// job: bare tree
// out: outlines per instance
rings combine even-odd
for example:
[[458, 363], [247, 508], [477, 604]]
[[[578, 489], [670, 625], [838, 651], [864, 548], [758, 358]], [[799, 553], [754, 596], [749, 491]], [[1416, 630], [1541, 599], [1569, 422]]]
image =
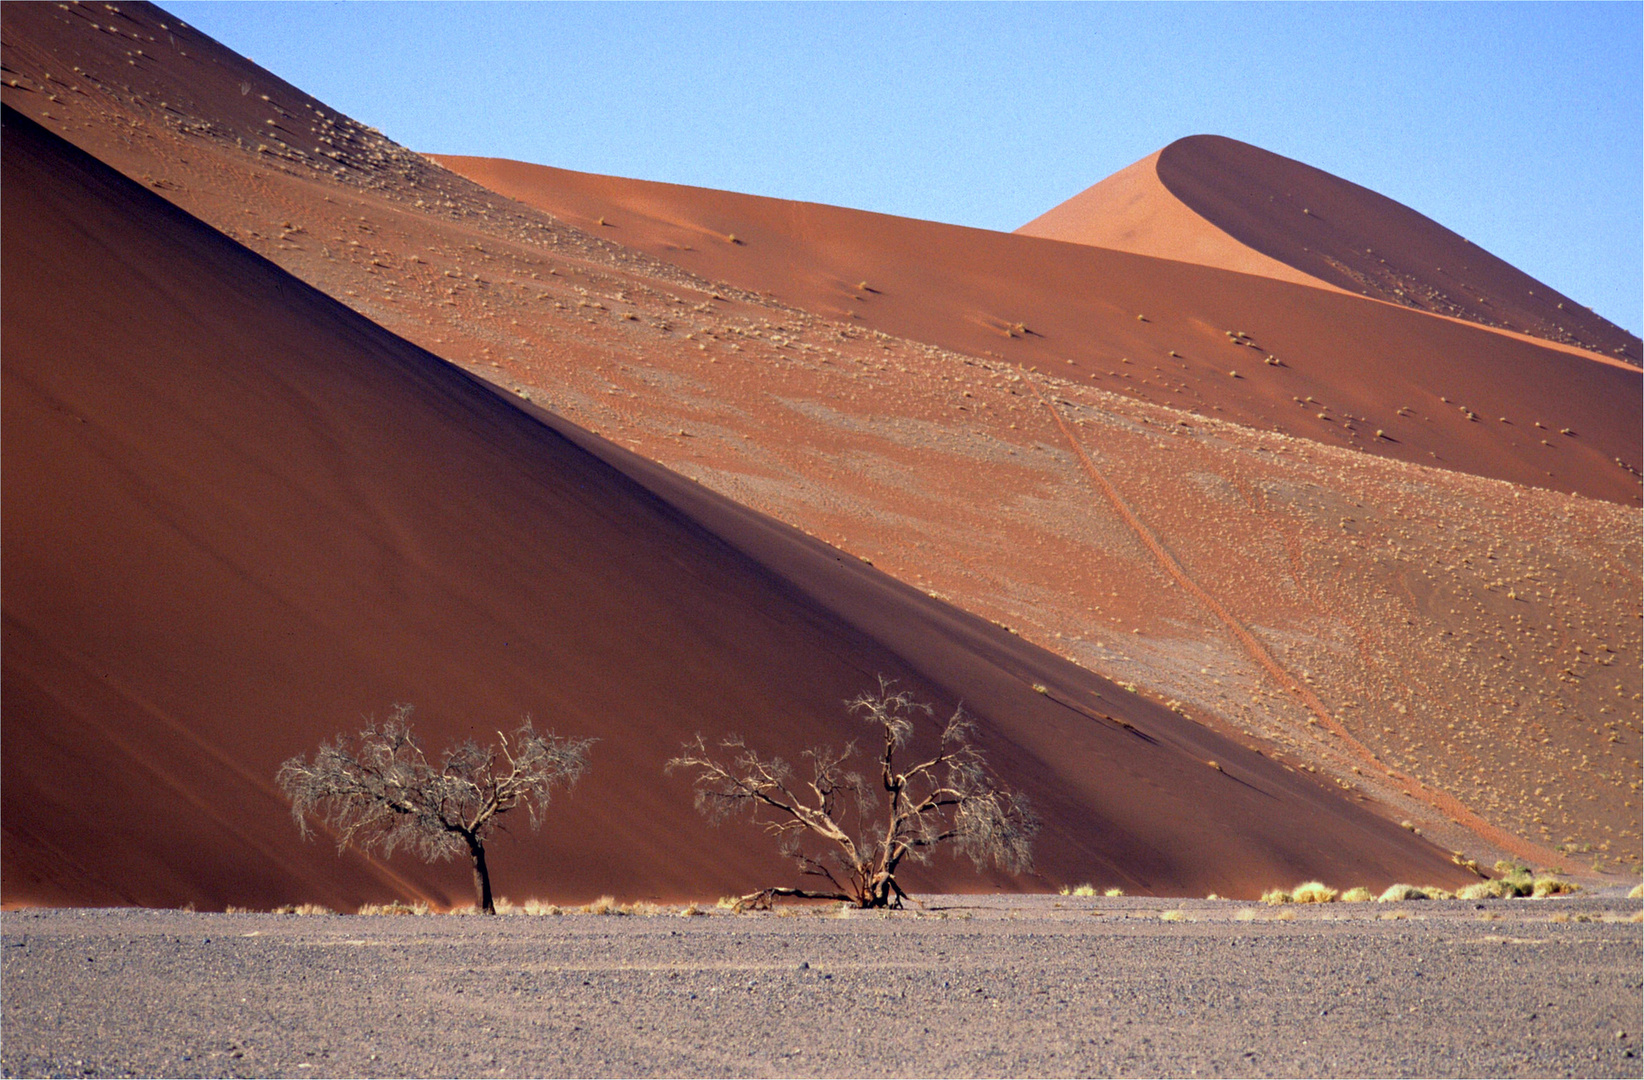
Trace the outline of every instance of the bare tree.
[[538, 827], [554, 786], [573, 784], [586, 771], [591, 740], [571, 740], [535, 731], [528, 716], [511, 737], [498, 732], [499, 745], [482, 748], [470, 739], [446, 751], [437, 767], [429, 761], [409, 725], [413, 707], [401, 703], [379, 728], [373, 721], [351, 741], [340, 734], [333, 744], [322, 744], [311, 765], [300, 755], [283, 762], [276, 779], [292, 803], [292, 813], [304, 837], [310, 836], [310, 815], [336, 833], [339, 852], [350, 845], [391, 855], [403, 846], [429, 862], [466, 852], [472, 859], [477, 906], [484, 914], [495, 914], [484, 842], [502, 814], [526, 806], [533, 830]]
[[[905, 896], [895, 877], [905, 859], [926, 862], [934, 849], [947, 843], [971, 858], [979, 870], [991, 864], [1015, 873], [1031, 866], [1030, 842], [1039, 825], [1023, 797], [1011, 793], [987, 765], [974, 740], [974, 724], [961, 708], [945, 723], [936, 720], [932, 709], [880, 676], [878, 693], [863, 694], [846, 705], [882, 736], [877, 777], [869, 781], [848, 766], [859, 754], [854, 739], [841, 750], [814, 748], [803, 753], [809, 762], [809, 779], [797, 782], [790, 766], [779, 757], [762, 757], [738, 736], [727, 737], [717, 747], [729, 756], [717, 756], [700, 734], [665, 768], [694, 770], [697, 808], [714, 820], [745, 811], [777, 838], [780, 852], [795, 859], [803, 874], [826, 879], [831, 889], [769, 888], [741, 897], [743, 905], [766, 906], [777, 896], [839, 900], [864, 908], [900, 906]], [[937, 747], [912, 766], [898, 766], [897, 759], [915, 737], [921, 719], [938, 732]]]

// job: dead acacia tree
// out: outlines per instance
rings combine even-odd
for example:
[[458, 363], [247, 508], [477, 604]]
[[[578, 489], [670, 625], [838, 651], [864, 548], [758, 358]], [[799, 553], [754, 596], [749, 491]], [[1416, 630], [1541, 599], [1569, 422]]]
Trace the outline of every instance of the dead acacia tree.
[[[809, 779], [797, 780], [790, 765], [778, 757], [764, 757], [733, 735], [718, 743], [718, 756], [699, 733], [665, 768], [693, 770], [697, 808], [714, 820], [746, 811], [778, 840], [779, 851], [795, 860], [803, 874], [825, 879], [830, 888], [767, 888], [740, 898], [743, 905], [763, 907], [779, 896], [838, 900], [863, 908], [900, 907], [905, 896], [895, 877], [905, 859], [925, 863], [936, 848], [947, 844], [971, 858], [979, 870], [991, 865], [1016, 873], [1031, 866], [1030, 842], [1039, 825], [1023, 797], [1013, 794], [989, 768], [974, 741], [974, 724], [960, 708], [943, 724], [932, 709], [880, 677], [878, 693], [862, 694], [846, 706], [878, 731], [878, 775], [869, 779], [849, 767], [859, 752], [854, 739], [841, 750], [814, 748], [803, 753], [809, 764]], [[938, 738], [936, 748], [910, 766], [897, 763], [912, 742], [925, 720]]]
[[502, 815], [524, 806], [535, 830], [555, 785], [572, 785], [586, 771], [591, 740], [573, 740], [535, 731], [528, 716], [511, 737], [498, 731], [498, 745], [482, 747], [470, 739], [446, 751], [437, 765], [429, 761], [410, 726], [412, 706], [400, 704], [380, 727], [370, 722], [352, 741], [341, 734], [333, 744], [322, 744], [311, 765], [300, 755], [283, 762], [276, 779], [291, 802], [293, 816], [306, 839], [311, 816], [335, 832], [339, 851], [352, 846], [389, 855], [404, 847], [427, 861], [441, 861], [463, 852], [471, 856], [478, 909], [485, 914], [495, 914], [484, 842]]

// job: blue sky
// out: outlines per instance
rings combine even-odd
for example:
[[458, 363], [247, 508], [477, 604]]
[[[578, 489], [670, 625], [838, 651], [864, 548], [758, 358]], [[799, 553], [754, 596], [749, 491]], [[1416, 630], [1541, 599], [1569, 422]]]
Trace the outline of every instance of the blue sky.
[[1006, 231], [1175, 139], [1195, 132], [1228, 135], [1332, 172], [1412, 206], [1636, 333], [1644, 324], [1644, 4], [964, 4], [166, 3], [175, 14], [342, 111], [421, 151], [506, 157], [582, 170], [828, 203]]

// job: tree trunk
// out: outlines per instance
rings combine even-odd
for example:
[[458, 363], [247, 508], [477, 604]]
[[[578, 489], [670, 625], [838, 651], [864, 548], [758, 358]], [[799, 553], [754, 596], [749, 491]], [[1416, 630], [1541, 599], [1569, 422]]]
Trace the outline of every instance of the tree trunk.
[[470, 839], [469, 844], [473, 861], [473, 871], [477, 905], [480, 913], [487, 915], [495, 915], [495, 910], [483, 844], [479, 841]]

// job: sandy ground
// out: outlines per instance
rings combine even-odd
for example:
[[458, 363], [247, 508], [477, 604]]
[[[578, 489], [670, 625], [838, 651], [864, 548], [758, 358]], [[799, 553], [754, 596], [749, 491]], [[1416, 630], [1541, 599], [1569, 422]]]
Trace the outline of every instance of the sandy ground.
[[1448, 1075], [1639, 1076], [1639, 904], [1615, 898], [1258, 908], [1228, 902], [1087, 898], [927, 896], [923, 910], [841, 919], [827, 909], [735, 916], [362, 917], [198, 914], [147, 910], [35, 910], [4, 915], [4, 1075], [298, 1076], [319, 1075]]

